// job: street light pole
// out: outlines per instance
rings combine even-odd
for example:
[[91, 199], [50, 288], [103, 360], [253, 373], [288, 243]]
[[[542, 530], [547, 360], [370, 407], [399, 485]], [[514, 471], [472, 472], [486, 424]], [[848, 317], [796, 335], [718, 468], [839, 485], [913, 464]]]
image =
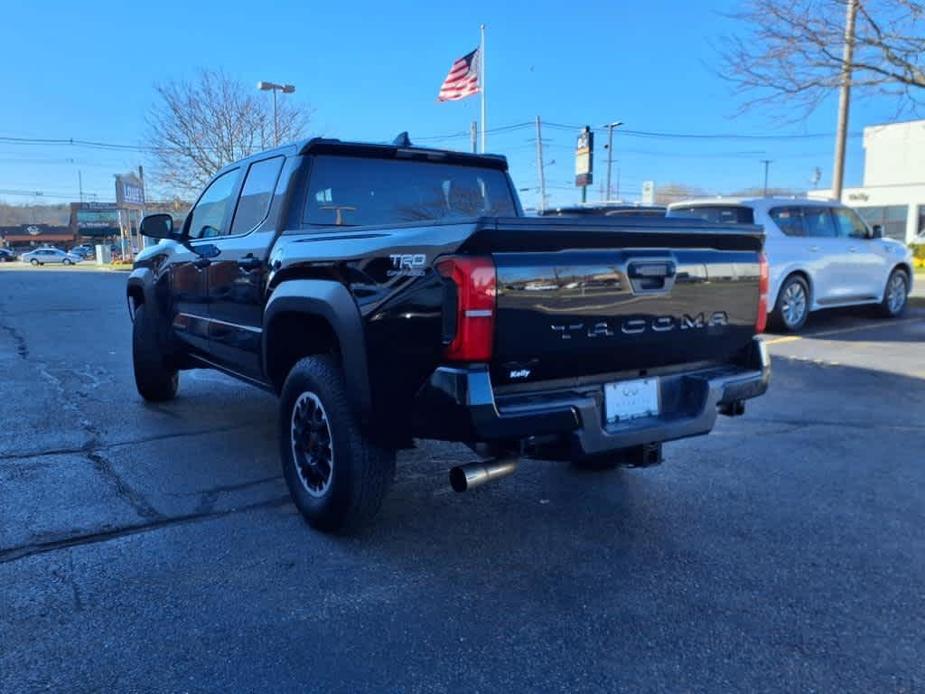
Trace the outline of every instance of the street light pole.
[[609, 201], [611, 198], [611, 180], [613, 157], [613, 129], [624, 124], [620, 120], [603, 125], [609, 130], [608, 141], [608, 152], [607, 173], [606, 186], [605, 201]]
[[273, 112], [274, 134], [274, 146], [279, 146], [279, 131], [277, 102], [277, 91], [287, 94], [295, 92], [295, 86], [290, 84], [281, 84], [265, 81], [261, 81], [256, 84], [259, 91], [271, 91], [273, 96]]

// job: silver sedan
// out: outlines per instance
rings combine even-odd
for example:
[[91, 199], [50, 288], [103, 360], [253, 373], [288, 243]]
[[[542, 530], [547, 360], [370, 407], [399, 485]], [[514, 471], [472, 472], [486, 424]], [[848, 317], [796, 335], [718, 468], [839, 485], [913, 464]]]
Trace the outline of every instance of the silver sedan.
[[21, 255], [19, 259], [23, 262], [28, 262], [34, 266], [43, 265], [47, 263], [61, 263], [65, 265], [72, 265], [81, 262], [82, 258], [78, 254], [69, 253], [59, 249], [49, 248], [41, 248]]

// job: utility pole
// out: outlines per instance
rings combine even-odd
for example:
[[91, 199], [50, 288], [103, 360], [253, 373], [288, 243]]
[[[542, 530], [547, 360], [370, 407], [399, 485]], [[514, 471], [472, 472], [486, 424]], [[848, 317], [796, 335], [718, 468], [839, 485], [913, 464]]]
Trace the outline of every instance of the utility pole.
[[84, 200], [83, 194], [82, 179], [82, 173], [80, 169], [78, 169], [78, 174], [79, 196], [79, 200], [82, 204]]
[[606, 194], [605, 201], [609, 201], [611, 198], [611, 176], [613, 160], [613, 129], [624, 124], [620, 121], [616, 121], [604, 125], [608, 130], [608, 143], [607, 147], [608, 151], [607, 174], [606, 185]]
[[141, 221], [144, 217], [145, 213], [146, 196], [143, 165], [138, 165], [138, 174], [142, 195], [142, 206], [138, 213], [138, 236], [140, 248], [143, 249], [146, 247], [145, 237], [140, 234]]
[[834, 161], [832, 190], [834, 199], [841, 200], [843, 186], [845, 153], [850, 101], [850, 92], [852, 73], [853, 52], [855, 40], [855, 27], [859, 0], [846, 0], [846, 15], [841, 73], [841, 84], [839, 98], [835, 156]]
[[541, 214], [545, 208], [546, 193], [545, 184], [544, 166], [543, 147], [540, 116], [538, 114], [535, 119], [536, 131], [536, 148], [537, 166], [539, 181], [539, 197], [538, 210]]
[[763, 196], [766, 197], [768, 196], [768, 186], [769, 166], [772, 161], [765, 159], [760, 161], [764, 164], [764, 181]]
[[470, 127], [470, 137], [471, 149], [472, 153], [477, 153], [477, 149], [478, 127], [477, 121], [472, 121]]

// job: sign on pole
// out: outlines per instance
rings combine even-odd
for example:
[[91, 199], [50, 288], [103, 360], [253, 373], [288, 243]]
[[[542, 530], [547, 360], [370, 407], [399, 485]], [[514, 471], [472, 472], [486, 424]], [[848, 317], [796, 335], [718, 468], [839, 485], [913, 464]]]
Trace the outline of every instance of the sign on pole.
[[585, 126], [578, 136], [575, 159], [576, 186], [584, 188], [593, 183], [593, 133], [589, 126]]
[[145, 205], [143, 185], [139, 177], [132, 173], [115, 176], [116, 182], [116, 203], [118, 207], [126, 209], [133, 208], [141, 209]]
[[641, 202], [642, 204], [651, 205], [655, 205], [655, 182], [651, 180], [642, 181]]
[[115, 236], [120, 234], [120, 225], [117, 207], [115, 203], [78, 203], [70, 203], [70, 224], [72, 232], [81, 236], [89, 236], [98, 237]]

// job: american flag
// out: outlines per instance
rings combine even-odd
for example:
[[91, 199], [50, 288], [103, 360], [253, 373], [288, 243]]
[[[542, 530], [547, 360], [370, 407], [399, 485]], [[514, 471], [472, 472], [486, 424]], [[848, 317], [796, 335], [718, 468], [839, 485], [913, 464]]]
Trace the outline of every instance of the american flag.
[[459, 100], [480, 92], [479, 75], [479, 67], [480, 61], [479, 48], [455, 61], [441, 87], [438, 96], [438, 101], [444, 101]]

